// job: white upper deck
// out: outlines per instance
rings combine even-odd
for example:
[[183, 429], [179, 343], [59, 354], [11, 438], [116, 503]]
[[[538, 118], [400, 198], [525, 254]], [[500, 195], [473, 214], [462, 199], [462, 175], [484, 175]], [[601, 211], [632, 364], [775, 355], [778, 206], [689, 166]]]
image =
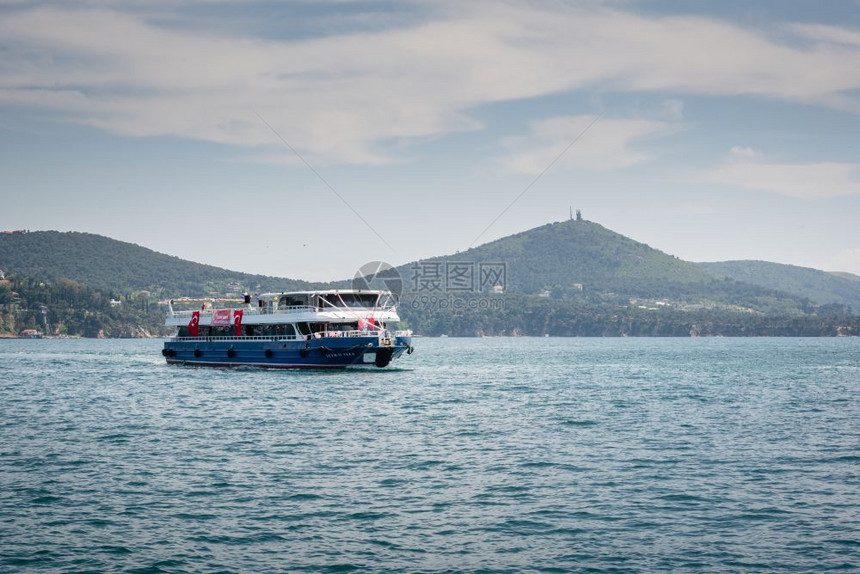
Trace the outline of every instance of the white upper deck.
[[224, 299], [184, 298], [171, 300], [168, 305], [168, 311], [165, 325], [170, 326], [180, 326], [188, 324], [194, 312], [199, 312], [199, 325], [211, 325], [213, 315], [220, 310], [234, 310], [242, 310], [242, 324], [255, 325], [307, 322], [353, 322], [359, 319], [373, 319], [384, 322], [396, 322], [400, 320], [396, 311], [394, 295], [387, 291], [376, 290], [330, 289], [328, 290], [298, 291], [277, 293], [267, 293], [250, 298], [249, 303], [244, 299]]

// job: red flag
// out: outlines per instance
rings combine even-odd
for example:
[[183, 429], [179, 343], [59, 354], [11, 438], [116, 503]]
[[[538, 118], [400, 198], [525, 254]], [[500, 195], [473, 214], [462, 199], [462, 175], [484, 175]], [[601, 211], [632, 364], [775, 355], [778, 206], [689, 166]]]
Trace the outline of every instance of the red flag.
[[211, 325], [231, 325], [231, 313], [230, 309], [218, 309], [213, 311], [213, 313], [211, 321]]
[[242, 326], [243, 310], [233, 310], [233, 319], [235, 336], [242, 336]]
[[188, 327], [189, 336], [196, 337], [199, 335], [199, 321], [200, 315], [199, 311], [194, 311], [189, 322]]

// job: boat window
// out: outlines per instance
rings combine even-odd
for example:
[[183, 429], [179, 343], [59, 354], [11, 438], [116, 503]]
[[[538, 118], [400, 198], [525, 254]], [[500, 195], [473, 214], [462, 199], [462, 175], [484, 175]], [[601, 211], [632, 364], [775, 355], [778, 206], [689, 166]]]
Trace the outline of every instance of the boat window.
[[377, 304], [378, 294], [352, 293], [344, 293], [340, 294], [328, 294], [320, 296], [323, 307], [347, 307], [354, 308], [358, 307], [367, 308], [374, 308]]
[[279, 299], [278, 308], [283, 309], [293, 307], [297, 307], [308, 306], [308, 300], [306, 295], [285, 295]]

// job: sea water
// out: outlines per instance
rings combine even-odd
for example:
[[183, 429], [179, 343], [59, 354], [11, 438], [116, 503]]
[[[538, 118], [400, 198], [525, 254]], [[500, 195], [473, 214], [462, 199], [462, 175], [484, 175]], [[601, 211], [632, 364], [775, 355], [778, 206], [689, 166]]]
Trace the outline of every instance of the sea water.
[[165, 366], [158, 340], [0, 340], [0, 571], [116, 572], [476, 572], [819, 571], [860, 567], [860, 339], [415, 339], [416, 352], [384, 370], [330, 373]]

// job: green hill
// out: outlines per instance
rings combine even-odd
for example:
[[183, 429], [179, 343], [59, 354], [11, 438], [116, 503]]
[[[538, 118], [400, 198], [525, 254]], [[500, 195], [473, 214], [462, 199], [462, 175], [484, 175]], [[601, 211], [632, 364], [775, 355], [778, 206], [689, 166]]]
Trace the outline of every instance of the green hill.
[[808, 268], [762, 261], [725, 261], [727, 262], [703, 263], [696, 264], [702, 269], [711, 273], [771, 289], [780, 290], [807, 298], [820, 305], [850, 306], [854, 312], [860, 312], [860, 278], [847, 274], [836, 274]]
[[52, 282], [64, 278], [74, 280], [91, 288], [118, 293], [146, 290], [165, 296], [187, 295], [202, 296], [254, 290], [271, 291], [308, 288], [310, 282], [241, 273], [184, 260], [136, 245], [93, 234], [73, 232], [37, 231], [26, 233], [0, 234], [0, 267], [6, 274], [35, 277]]
[[[533, 295], [543, 293], [555, 299], [569, 298], [599, 303], [627, 304], [631, 298], [637, 298], [747, 309], [772, 314], [804, 314], [808, 305], [802, 298], [768, 286], [760, 286], [716, 276], [707, 270], [609, 230], [593, 222], [572, 220], [543, 226], [497, 240], [451, 256], [429, 259], [424, 262], [505, 262], [507, 270], [507, 293]], [[415, 287], [416, 264], [400, 267], [408, 287]]]
[[[405, 292], [399, 307], [403, 319], [420, 334], [501, 334], [606, 336], [771, 335], [839, 335], [860, 333], [860, 317], [849, 317], [848, 305], [860, 310], [860, 283], [823, 272], [759, 262], [732, 262], [724, 264], [697, 264], [686, 262], [588, 221], [567, 221], [534, 228], [463, 252], [399, 266]], [[14, 332], [24, 326], [63, 325], [69, 334], [105, 333], [108, 337], [159, 331], [161, 319], [157, 299], [179, 295], [212, 296], [247, 291], [271, 291], [350, 286], [351, 280], [323, 284], [241, 273], [187, 261], [141, 247], [92, 234], [45, 232], [0, 234], [0, 267], [10, 279], [0, 286], [0, 331]], [[504, 294], [493, 292], [492, 283], [481, 285], [480, 264], [503, 264], [506, 273]], [[457, 265], [472, 269], [474, 282], [465, 291], [450, 289], [448, 271]], [[428, 289], [428, 272], [436, 274], [436, 290]]]
[[[497, 240], [454, 255], [435, 258], [399, 267], [406, 291], [414, 290], [418, 282], [417, 270], [429, 263], [439, 263], [443, 272], [445, 262], [504, 263], [506, 267], [506, 293], [530, 296], [550, 294], [554, 299], [568, 299], [595, 304], [627, 304], [632, 298], [749, 310], [769, 314], [798, 315], [808, 311], [801, 295], [788, 295], [780, 282], [762, 285], [732, 279], [727, 272], [716, 277], [712, 270], [679, 259], [588, 221], [566, 221], [543, 226]], [[241, 273], [184, 260], [136, 245], [88, 233], [47, 231], [0, 235], [0, 268], [8, 274], [33, 277], [52, 282], [66, 278], [95, 289], [122, 294], [145, 290], [159, 296], [189, 295], [194, 296], [220, 295], [242, 291], [272, 291], [330, 286], [348, 286], [348, 281], [324, 284]]]
[[479, 261], [506, 261], [512, 272], [508, 286], [513, 292], [534, 293], [549, 287], [582, 283], [593, 290], [644, 293], [656, 285], [675, 285], [711, 282], [714, 277], [692, 265], [588, 221], [566, 221], [559, 223], [549, 224], [491, 242], [460, 254], [464, 259]]

